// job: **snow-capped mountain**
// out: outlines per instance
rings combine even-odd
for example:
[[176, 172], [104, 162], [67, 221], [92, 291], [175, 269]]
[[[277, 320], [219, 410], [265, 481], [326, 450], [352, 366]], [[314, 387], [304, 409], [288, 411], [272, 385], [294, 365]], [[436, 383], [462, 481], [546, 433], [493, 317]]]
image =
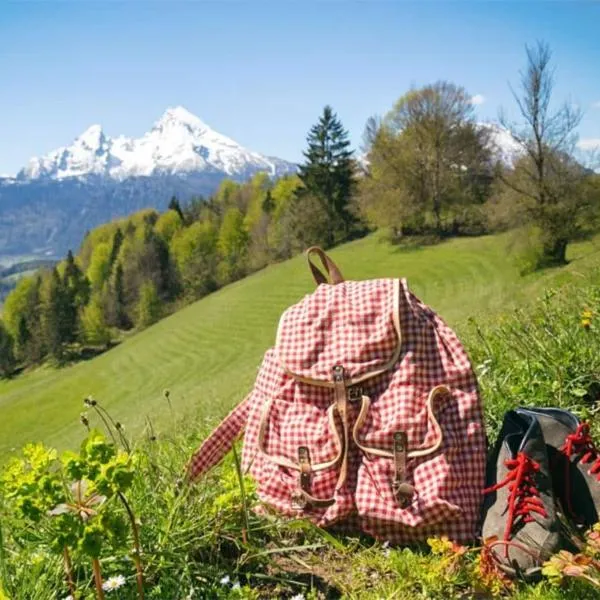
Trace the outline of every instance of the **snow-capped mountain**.
[[69, 145], [55, 150], [39, 158], [34, 158], [13, 177], [0, 177], [0, 254], [26, 254], [63, 255], [68, 248], [77, 249], [85, 231], [110, 220], [149, 207], [164, 209], [174, 194], [184, 202], [193, 196], [212, 194], [225, 177], [241, 182], [262, 171], [276, 178], [296, 171], [296, 165], [251, 151], [213, 129], [181, 106], [168, 109], [146, 134], [139, 138], [111, 137], [98, 125], [91, 126]]
[[496, 159], [500, 161], [505, 165], [509, 167], [513, 166], [515, 161], [523, 154], [523, 149], [515, 140], [506, 128], [497, 123], [481, 123], [481, 125], [489, 129], [490, 133], [490, 141], [492, 145], [492, 150]]
[[190, 173], [202, 171], [219, 172], [231, 177], [243, 177], [253, 172], [264, 171], [276, 176], [295, 170], [293, 165], [282, 160], [266, 157], [246, 149], [231, 139], [215, 131], [193, 114], [180, 106], [168, 109], [146, 134], [136, 139], [123, 136], [112, 138], [104, 133], [101, 125], [92, 125], [69, 146], [59, 148], [40, 158], [32, 158], [28, 165], [17, 174], [17, 180], [24, 181], [39, 179], [61, 179], [98, 175], [121, 181], [129, 177]]

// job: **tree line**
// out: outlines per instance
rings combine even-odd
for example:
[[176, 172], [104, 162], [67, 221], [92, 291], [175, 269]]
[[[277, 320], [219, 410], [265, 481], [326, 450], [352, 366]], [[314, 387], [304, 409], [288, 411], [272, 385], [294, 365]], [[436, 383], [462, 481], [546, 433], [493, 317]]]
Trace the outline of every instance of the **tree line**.
[[523, 271], [565, 263], [567, 244], [597, 230], [600, 200], [600, 177], [576, 159], [575, 132], [582, 114], [569, 103], [554, 108], [550, 49], [542, 43], [527, 49], [527, 66], [514, 97], [520, 118], [515, 122], [501, 120], [518, 152], [508, 160], [500, 159], [493, 127], [477, 123], [471, 97], [463, 87], [443, 80], [405, 93], [383, 118], [370, 118], [365, 129], [365, 152], [359, 161], [350, 146], [348, 133], [331, 107], [327, 106], [307, 137], [307, 148], [297, 174], [274, 181], [262, 172], [244, 184], [225, 179], [211, 198], [196, 198], [183, 205], [174, 197], [164, 213], [149, 209], [99, 227], [87, 234], [76, 257], [71, 251], [59, 265], [21, 280], [7, 299], [0, 327], [0, 376], [10, 374], [19, 366], [35, 365], [48, 358], [60, 363], [78, 357], [84, 348], [106, 349], [130, 330], [141, 329], [182, 306], [275, 261], [284, 260], [314, 244], [329, 247], [379, 228], [387, 230], [392, 241], [427, 237], [429, 241], [455, 235], [479, 235], [508, 228], [519, 232], [526, 248]]
[[354, 193], [356, 168], [349, 146], [348, 135], [330, 107], [326, 107], [320, 120], [310, 132], [306, 163], [297, 174], [274, 181], [265, 173], [259, 173], [244, 184], [225, 179], [211, 198], [198, 197], [183, 205], [173, 196], [165, 213], [149, 208], [126, 218], [105, 224], [87, 233], [76, 256], [70, 251], [58, 265], [21, 279], [6, 300], [0, 328], [0, 375], [8, 376], [17, 368], [38, 364], [47, 359], [59, 364], [79, 358], [84, 351], [106, 349], [129, 331], [142, 329], [185, 304], [200, 298], [274, 261], [287, 259], [312, 242], [330, 246], [364, 231], [348, 208]]

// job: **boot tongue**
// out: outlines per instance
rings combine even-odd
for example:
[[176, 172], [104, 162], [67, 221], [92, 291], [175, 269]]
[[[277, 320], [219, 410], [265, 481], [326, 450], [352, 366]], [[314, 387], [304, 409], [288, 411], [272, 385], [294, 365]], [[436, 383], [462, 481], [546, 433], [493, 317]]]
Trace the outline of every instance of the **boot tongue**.
[[519, 451], [524, 453], [539, 464], [541, 465], [547, 463], [547, 455], [546, 446], [542, 432], [538, 422], [534, 419], [529, 427], [520, 444]]
[[517, 431], [506, 436], [505, 443], [513, 459], [521, 451], [534, 460], [539, 463], [546, 461], [546, 447], [542, 432], [537, 419], [520, 414], [514, 424]]

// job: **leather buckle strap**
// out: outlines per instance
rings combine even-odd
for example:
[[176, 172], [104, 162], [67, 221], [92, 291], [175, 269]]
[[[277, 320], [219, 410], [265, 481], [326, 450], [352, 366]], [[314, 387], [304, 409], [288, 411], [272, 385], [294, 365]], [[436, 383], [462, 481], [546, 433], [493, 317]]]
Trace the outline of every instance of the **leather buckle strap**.
[[292, 509], [300, 511], [305, 510], [308, 506], [321, 507], [327, 507], [331, 505], [335, 502], [335, 498], [321, 499], [313, 497], [310, 493], [310, 487], [312, 470], [309, 449], [305, 446], [298, 447], [298, 459], [299, 473], [298, 488], [292, 493], [291, 500]]
[[393, 457], [395, 473], [392, 485], [392, 490], [398, 503], [401, 508], [407, 508], [411, 503], [416, 490], [406, 479], [406, 466], [408, 450], [408, 440], [406, 432], [402, 431], [398, 431], [394, 433]]

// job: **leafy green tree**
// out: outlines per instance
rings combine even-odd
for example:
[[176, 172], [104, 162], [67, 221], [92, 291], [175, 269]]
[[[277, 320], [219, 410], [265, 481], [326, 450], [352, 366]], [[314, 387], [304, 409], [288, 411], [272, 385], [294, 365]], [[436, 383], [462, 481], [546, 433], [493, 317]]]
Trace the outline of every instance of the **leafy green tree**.
[[249, 239], [249, 235], [244, 222], [244, 216], [239, 209], [232, 207], [225, 213], [219, 234], [218, 243], [218, 249], [222, 258], [221, 269], [221, 274], [224, 281], [231, 281], [239, 278], [245, 273]]
[[100, 242], [93, 250], [89, 266], [86, 274], [93, 290], [101, 290], [104, 284], [107, 280], [110, 274], [111, 264], [112, 245], [108, 242]]
[[366, 137], [368, 151], [366, 176], [361, 187], [360, 205], [362, 214], [375, 226], [389, 226], [407, 233], [421, 233], [431, 230], [437, 234], [448, 233], [459, 233], [461, 215], [465, 215], [465, 207], [483, 203], [486, 199], [493, 172], [488, 129], [478, 125], [470, 95], [461, 87], [446, 81], [439, 82], [412, 90], [400, 98], [381, 124], [372, 118], [367, 125]]
[[21, 278], [14, 290], [8, 296], [4, 304], [3, 317], [6, 329], [14, 341], [14, 352], [17, 359], [27, 364], [38, 363], [43, 357], [45, 352], [43, 338], [40, 334], [40, 315], [41, 311], [40, 300], [41, 277], [39, 276]]
[[218, 255], [217, 250], [218, 228], [209, 220], [196, 222], [187, 228], [179, 231], [174, 237], [171, 243], [171, 252], [179, 273], [184, 294], [189, 298], [199, 298], [216, 289]]
[[308, 149], [304, 152], [305, 163], [300, 166], [299, 176], [303, 184], [299, 195], [306, 193], [320, 201], [329, 218], [327, 246], [348, 237], [356, 220], [349, 207], [355, 188], [355, 165], [348, 135], [341, 122], [330, 106], [325, 106], [323, 113], [318, 122], [311, 129], [307, 137]]
[[153, 282], [147, 281], [141, 286], [137, 308], [137, 314], [136, 325], [141, 328], [146, 327], [154, 323], [160, 318], [161, 310], [161, 304], [156, 287]]
[[160, 216], [154, 228], [155, 232], [168, 244], [171, 240], [177, 231], [183, 227], [183, 220], [179, 212], [172, 209], [170, 209]]
[[89, 302], [83, 311], [81, 319], [82, 338], [85, 343], [97, 346], [109, 346], [111, 339], [110, 329], [106, 321], [104, 314], [104, 307], [101, 295], [98, 293], [93, 294]]
[[0, 377], [8, 377], [13, 373], [16, 366], [16, 362], [13, 349], [13, 341], [12, 337], [9, 333], [1, 320], [0, 321]]

